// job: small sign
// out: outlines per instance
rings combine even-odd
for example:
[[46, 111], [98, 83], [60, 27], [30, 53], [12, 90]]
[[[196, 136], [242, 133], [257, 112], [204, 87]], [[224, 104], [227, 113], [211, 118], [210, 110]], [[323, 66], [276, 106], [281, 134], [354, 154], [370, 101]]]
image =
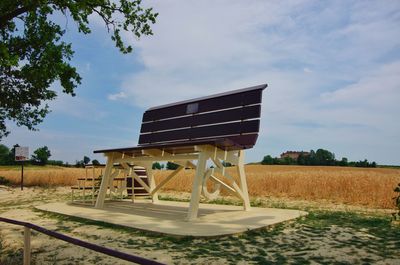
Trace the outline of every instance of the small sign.
[[188, 104], [186, 110], [186, 114], [193, 114], [197, 112], [198, 112], [199, 103], [191, 103], [193, 104]]
[[25, 161], [29, 160], [29, 147], [15, 147], [15, 161]]

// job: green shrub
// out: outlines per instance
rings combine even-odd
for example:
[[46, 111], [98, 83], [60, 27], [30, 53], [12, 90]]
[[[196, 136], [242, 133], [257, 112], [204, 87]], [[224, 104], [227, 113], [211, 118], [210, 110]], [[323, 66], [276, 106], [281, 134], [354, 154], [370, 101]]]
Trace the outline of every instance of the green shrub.
[[4, 177], [2, 176], [0, 176], [0, 185], [9, 185], [10, 183], [10, 181]]
[[394, 190], [397, 194], [398, 195], [393, 198], [395, 201], [395, 206], [397, 207], [398, 211], [397, 213], [393, 213], [393, 219], [398, 221], [399, 219], [400, 221], [400, 182], [397, 187]]

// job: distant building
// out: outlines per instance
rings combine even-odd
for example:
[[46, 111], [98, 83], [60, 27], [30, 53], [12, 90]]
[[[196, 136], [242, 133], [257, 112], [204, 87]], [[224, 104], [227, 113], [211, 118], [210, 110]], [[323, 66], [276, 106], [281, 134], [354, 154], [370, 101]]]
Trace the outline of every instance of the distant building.
[[280, 156], [281, 159], [283, 159], [287, 157], [291, 158], [295, 160], [297, 160], [300, 155], [305, 155], [303, 156], [309, 155], [309, 152], [299, 151], [287, 151], [283, 153]]

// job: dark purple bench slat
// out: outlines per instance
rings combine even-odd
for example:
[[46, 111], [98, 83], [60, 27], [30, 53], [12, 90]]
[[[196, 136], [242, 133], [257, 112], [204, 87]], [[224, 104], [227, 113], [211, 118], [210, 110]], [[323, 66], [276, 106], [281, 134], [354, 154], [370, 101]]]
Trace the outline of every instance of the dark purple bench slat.
[[198, 103], [198, 110], [194, 113], [200, 113], [210, 111], [220, 110], [242, 106], [249, 105], [257, 104], [261, 103], [262, 97], [262, 88], [258, 88], [260, 89], [228, 95], [226, 95], [214, 98], [210, 98], [198, 101], [193, 101], [188, 103], [176, 105], [171, 106], [163, 108], [149, 109], [144, 113], [142, 122], [154, 121], [169, 118], [183, 116], [188, 114], [187, 107], [189, 104]]
[[249, 120], [251, 121], [238, 122], [215, 125], [201, 127], [197, 127], [177, 130], [160, 132], [140, 135], [139, 140], [139, 144], [148, 144], [157, 142], [161, 142], [183, 140], [192, 140], [200, 138], [213, 137], [218, 138], [216, 137], [235, 135], [246, 133], [257, 133], [259, 130], [259, 120]]
[[254, 119], [260, 117], [261, 109], [261, 105], [254, 105], [241, 108], [232, 109], [215, 112], [201, 114], [183, 117], [178, 118], [145, 123], [142, 124], [141, 129], [141, 133], [145, 133], [166, 130], [183, 128], [208, 124], [213, 124], [225, 122], [230, 122], [240, 120]]

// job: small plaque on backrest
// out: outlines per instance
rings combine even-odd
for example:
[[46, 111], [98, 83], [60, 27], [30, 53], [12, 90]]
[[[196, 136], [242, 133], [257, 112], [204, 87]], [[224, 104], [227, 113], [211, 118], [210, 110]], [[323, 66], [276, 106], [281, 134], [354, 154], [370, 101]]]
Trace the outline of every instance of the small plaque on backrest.
[[193, 104], [189, 104], [187, 105], [186, 114], [192, 114], [198, 112], [198, 109], [199, 103], [191, 103]]

